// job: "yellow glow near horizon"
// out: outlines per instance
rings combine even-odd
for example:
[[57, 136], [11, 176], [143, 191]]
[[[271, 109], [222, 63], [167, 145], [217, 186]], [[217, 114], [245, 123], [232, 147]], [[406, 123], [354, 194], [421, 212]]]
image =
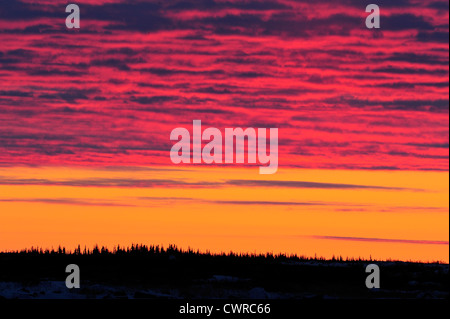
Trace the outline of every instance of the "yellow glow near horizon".
[[[39, 246], [45, 248], [64, 246], [71, 250], [79, 245], [91, 247], [96, 244], [111, 247], [118, 244], [124, 246], [136, 243], [168, 245], [218, 252], [268, 252], [330, 257], [337, 254], [346, 257], [424, 261], [449, 261], [448, 172], [400, 171], [314, 170], [280, 168], [276, 175], [259, 175], [257, 168], [203, 167], [194, 168], [162, 167], [135, 169], [120, 168], [108, 169], [69, 167], [16, 167], [0, 168], [0, 251], [15, 250]], [[315, 188], [277, 186], [278, 181], [297, 181], [324, 183]], [[225, 183], [230, 180], [273, 181], [273, 185], [256, 186], [237, 182]], [[146, 186], [124, 187], [125, 183], [136, 180], [148, 182]], [[348, 188], [331, 184], [374, 186], [383, 188]], [[100, 183], [110, 183], [123, 186], [88, 186]], [[152, 186], [149, 181], [165, 181]]]

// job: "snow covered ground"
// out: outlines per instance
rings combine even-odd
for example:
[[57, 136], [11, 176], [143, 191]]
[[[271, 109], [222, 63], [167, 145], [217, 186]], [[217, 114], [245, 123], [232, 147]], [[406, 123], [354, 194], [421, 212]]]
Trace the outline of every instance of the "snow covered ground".
[[116, 287], [98, 284], [83, 283], [81, 289], [68, 289], [63, 281], [42, 281], [38, 284], [34, 285], [25, 285], [15, 282], [0, 282], [0, 296], [7, 299], [107, 299], [105, 298], [120, 299], [149, 298], [177, 298], [176, 292], [172, 295], [150, 290], [141, 290], [131, 289], [127, 287]]
[[[209, 298], [220, 299], [340, 299], [335, 294], [320, 294], [302, 291], [297, 293], [269, 292], [261, 287], [245, 289], [232, 287], [235, 283], [248, 281], [248, 279], [219, 275], [215, 275], [210, 279], [197, 283], [189, 288], [157, 289], [135, 288], [124, 286], [114, 286], [95, 283], [83, 282], [80, 289], [68, 289], [63, 281], [45, 280], [33, 285], [14, 282], [0, 282], [0, 299], [162, 299], [182, 299], [186, 298], [193, 299]], [[373, 297], [388, 298], [397, 298], [444, 299], [449, 297], [449, 292], [437, 289], [435, 283], [429, 283], [429, 289], [414, 289], [418, 282], [413, 281], [409, 283], [411, 290], [396, 290], [376, 289], [373, 293]], [[217, 282], [222, 285], [218, 289]], [[225, 286], [229, 283], [229, 288]]]

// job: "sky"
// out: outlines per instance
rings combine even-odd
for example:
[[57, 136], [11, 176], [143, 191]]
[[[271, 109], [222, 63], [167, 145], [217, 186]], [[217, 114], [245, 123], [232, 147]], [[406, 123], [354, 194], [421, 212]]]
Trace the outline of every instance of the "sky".
[[[81, 29], [66, 29], [66, 1], [7, 0], [0, 4], [0, 250], [81, 245], [175, 244], [200, 250], [247, 252], [278, 252], [314, 255], [448, 262], [449, 116], [449, 1], [319, 1], [270, 0], [266, 1], [201, 0], [169, 1], [79, 0]], [[180, 126], [192, 131], [193, 120], [201, 120], [203, 128], [279, 128], [278, 173], [261, 176], [255, 164], [172, 164], [170, 132]], [[377, 3], [381, 9], [380, 29], [367, 29], [365, 6], [370, 3]]]

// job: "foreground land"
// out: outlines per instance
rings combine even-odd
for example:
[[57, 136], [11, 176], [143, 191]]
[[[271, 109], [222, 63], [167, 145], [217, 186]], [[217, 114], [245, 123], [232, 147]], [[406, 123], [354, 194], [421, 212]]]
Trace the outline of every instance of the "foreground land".
[[[448, 273], [449, 265], [437, 263], [419, 263], [392, 261], [344, 260], [337, 258], [329, 260], [278, 255], [237, 255], [231, 254], [215, 255], [189, 251], [181, 251], [172, 246], [167, 249], [151, 246], [133, 246], [126, 249], [119, 248], [112, 251], [96, 248], [91, 251], [83, 251], [79, 249], [69, 253], [64, 250], [51, 251], [33, 250], [18, 252], [0, 253], [0, 298], [91, 298], [95, 299], [112, 298], [123, 299], [130, 298], [151, 298], [178, 299], [182, 298], [287, 299], [325, 299], [330, 298], [345, 299], [400, 298], [427, 298], [440, 299], [449, 297]], [[68, 289], [65, 284], [66, 276], [65, 269], [68, 264], [77, 264], [80, 269], [81, 287], [77, 289]], [[378, 264], [380, 269], [381, 289], [368, 289], [365, 284], [368, 275], [365, 271], [367, 264]]]

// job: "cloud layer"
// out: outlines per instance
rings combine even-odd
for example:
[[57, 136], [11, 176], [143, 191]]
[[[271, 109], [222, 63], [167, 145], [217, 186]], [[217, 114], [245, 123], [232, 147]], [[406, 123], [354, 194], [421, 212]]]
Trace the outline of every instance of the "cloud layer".
[[365, 27], [365, 3], [358, 1], [321, 2], [280, 0], [260, 1], [209, 0], [195, 1], [78, 1], [81, 11], [81, 29], [65, 28], [65, 2], [13, 0], [0, 3], [0, 75], [2, 82], [0, 93], [0, 165], [34, 164], [145, 165], [169, 164], [170, 132], [175, 127], [192, 125], [192, 120], [200, 119], [205, 127], [278, 127], [280, 142], [279, 164], [283, 167], [448, 170], [448, 96], [449, 90], [448, 1], [378, 1], [382, 13], [380, 30], [370, 30]]

